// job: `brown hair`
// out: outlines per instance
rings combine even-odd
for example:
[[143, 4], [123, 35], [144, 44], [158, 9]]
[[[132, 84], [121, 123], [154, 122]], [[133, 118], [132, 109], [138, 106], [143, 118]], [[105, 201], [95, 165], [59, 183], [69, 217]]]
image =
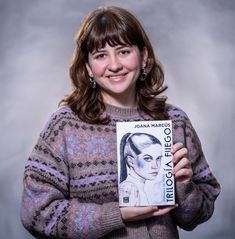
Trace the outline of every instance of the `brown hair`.
[[105, 105], [102, 98], [99, 86], [92, 88], [89, 81], [89, 76], [86, 68], [86, 64], [88, 61], [88, 54], [100, 48], [104, 47], [107, 42], [111, 46], [125, 43], [129, 45], [134, 45], [138, 47], [141, 53], [146, 47], [148, 54], [148, 58], [146, 64], [146, 77], [144, 81], [137, 80], [136, 87], [137, 110], [141, 113], [145, 113], [156, 119], [166, 119], [165, 106], [166, 97], [159, 97], [158, 95], [164, 91], [167, 87], [163, 86], [164, 80], [164, 74], [160, 63], [156, 60], [152, 46], [144, 30], [139, 22], [131, 13], [124, 9], [117, 7], [111, 6], [109, 7], [99, 8], [90, 13], [84, 21], [76, 37], [76, 46], [70, 68], [70, 75], [74, 89], [72, 93], [64, 98], [60, 103], [67, 105], [76, 113], [81, 120], [90, 123], [100, 123], [104, 124], [110, 121], [108, 116], [103, 116], [105, 109]]

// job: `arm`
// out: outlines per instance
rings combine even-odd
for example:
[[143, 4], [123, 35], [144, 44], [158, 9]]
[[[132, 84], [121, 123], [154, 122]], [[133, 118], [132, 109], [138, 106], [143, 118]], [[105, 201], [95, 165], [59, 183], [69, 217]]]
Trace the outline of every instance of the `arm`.
[[[103, 236], [114, 230], [124, 227], [122, 220], [118, 202], [113, 202], [101, 204], [80, 202], [77, 198], [70, 198], [70, 177], [69, 166], [63, 152], [66, 148], [66, 144], [62, 137], [55, 137], [55, 142], [49, 140], [45, 132], [40, 137], [38, 142], [32, 152], [25, 168], [24, 177], [24, 188], [21, 207], [21, 219], [24, 227], [36, 237], [61, 238], [98, 238]], [[53, 127], [53, 122], [51, 122], [48, 127]], [[49, 131], [51, 132], [56, 133], [56, 131]]]
[[[185, 154], [182, 158], [182, 162], [185, 162], [185, 166], [184, 171], [187, 174], [186, 177], [181, 177], [184, 175], [179, 175], [179, 178], [176, 178], [176, 198], [178, 205], [176, 209], [172, 211], [172, 215], [177, 225], [186, 230], [190, 230], [194, 229], [197, 225], [206, 221], [212, 216], [214, 209], [214, 203], [220, 191], [220, 187], [218, 183], [212, 173], [204, 157], [199, 139], [188, 118], [184, 117], [186, 118], [184, 130], [180, 126], [176, 130], [176, 134], [179, 138], [175, 139], [182, 142], [187, 149], [187, 159], [185, 161]], [[190, 167], [187, 163], [187, 160], [190, 164]], [[184, 135], [180, 140], [180, 136]], [[180, 161], [177, 163], [180, 164]]]

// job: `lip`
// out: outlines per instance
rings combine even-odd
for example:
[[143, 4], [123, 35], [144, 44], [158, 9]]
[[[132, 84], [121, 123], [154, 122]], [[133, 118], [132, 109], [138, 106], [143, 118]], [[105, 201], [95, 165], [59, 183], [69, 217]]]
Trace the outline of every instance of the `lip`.
[[158, 175], [158, 172], [152, 172], [149, 174], [154, 175]]
[[128, 74], [126, 73], [119, 74], [121, 73], [117, 74], [115, 74], [107, 75], [106, 77], [112, 80], [117, 81], [121, 80]]

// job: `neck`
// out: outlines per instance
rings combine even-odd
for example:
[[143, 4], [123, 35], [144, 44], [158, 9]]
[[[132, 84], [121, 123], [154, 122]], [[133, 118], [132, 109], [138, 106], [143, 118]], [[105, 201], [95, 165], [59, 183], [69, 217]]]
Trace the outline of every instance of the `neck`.
[[137, 105], [135, 92], [130, 92], [130, 94], [120, 94], [112, 95], [105, 93], [107, 92], [102, 92], [103, 100], [104, 98], [104, 103], [118, 107], [123, 108], [135, 108]]

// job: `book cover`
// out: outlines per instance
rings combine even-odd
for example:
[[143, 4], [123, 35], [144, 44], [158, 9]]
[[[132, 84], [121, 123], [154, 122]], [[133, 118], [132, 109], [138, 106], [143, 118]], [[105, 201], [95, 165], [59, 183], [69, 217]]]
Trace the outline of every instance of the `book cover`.
[[131, 206], [149, 206], [156, 205], [160, 206], [167, 205], [171, 205], [175, 204], [174, 176], [172, 175], [173, 166], [171, 150], [173, 142], [172, 137], [172, 124], [171, 120], [161, 120], [157, 121], [146, 121], [124, 122], [117, 122], [116, 128], [117, 136], [117, 148], [118, 170], [118, 181], [119, 203], [120, 207]]

